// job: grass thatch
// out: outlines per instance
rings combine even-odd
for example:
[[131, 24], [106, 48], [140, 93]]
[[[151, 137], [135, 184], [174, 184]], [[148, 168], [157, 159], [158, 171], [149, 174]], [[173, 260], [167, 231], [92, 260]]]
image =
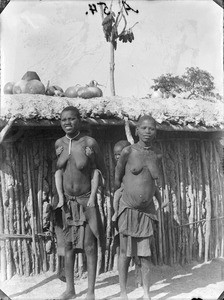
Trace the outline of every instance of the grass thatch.
[[89, 99], [57, 97], [41, 95], [21, 94], [16, 95], [3, 95], [1, 103], [1, 113], [0, 118], [4, 120], [9, 118], [13, 115], [20, 114], [20, 118], [24, 120], [56, 120], [60, 118], [60, 113], [66, 106], [73, 105], [80, 109], [83, 118], [107, 119], [109, 118], [122, 119], [126, 116], [133, 121], [137, 120], [140, 115], [147, 114], [151, 114], [159, 124], [171, 124], [183, 126], [189, 125], [195, 127], [201, 126], [206, 127], [212, 127], [220, 129], [224, 128], [224, 122], [223, 103], [220, 101], [212, 102], [199, 99], [167, 98], [169, 99], [134, 98], [114, 97], [105, 97]]

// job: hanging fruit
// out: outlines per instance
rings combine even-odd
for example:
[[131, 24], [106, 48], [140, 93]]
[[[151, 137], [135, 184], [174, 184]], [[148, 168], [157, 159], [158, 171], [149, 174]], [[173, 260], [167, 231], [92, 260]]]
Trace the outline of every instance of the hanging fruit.
[[130, 27], [130, 29], [122, 31], [120, 35], [118, 36], [119, 40], [123, 42], [124, 43], [128, 42], [127, 41], [131, 43], [134, 39], [134, 35], [132, 30]]

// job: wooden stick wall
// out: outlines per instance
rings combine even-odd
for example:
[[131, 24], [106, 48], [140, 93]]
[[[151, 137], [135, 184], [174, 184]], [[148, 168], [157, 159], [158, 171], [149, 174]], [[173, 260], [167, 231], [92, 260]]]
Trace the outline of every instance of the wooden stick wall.
[[[168, 205], [162, 212], [158, 210], [158, 217], [160, 221], [155, 235], [156, 239], [156, 260], [160, 264], [190, 263], [192, 260], [205, 261], [224, 255], [224, 203], [223, 198], [224, 192], [222, 162], [222, 150], [218, 141], [210, 140], [197, 140], [177, 139], [158, 141], [158, 146], [164, 154], [160, 165], [161, 175], [159, 182], [163, 201], [169, 201]], [[24, 140], [13, 143], [6, 143], [0, 147], [0, 266], [1, 280], [10, 279], [14, 274], [25, 275], [37, 274], [48, 270], [56, 271], [58, 261], [55, 246], [48, 255], [46, 247], [49, 238], [55, 244], [55, 236], [46, 237], [42, 229], [42, 191], [48, 189], [50, 198], [52, 200], [56, 192], [54, 181], [55, 164], [54, 139]], [[114, 182], [114, 172], [113, 149], [114, 143], [99, 141], [107, 165], [108, 179], [105, 190], [98, 200], [105, 231], [106, 250], [105, 255], [100, 254], [99, 263], [101, 272], [113, 269], [116, 261], [113, 249], [113, 236], [114, 232], [111, 221], [113, 200]], [[53, 226], [51, 222], [51, 229], [53, 232]]]

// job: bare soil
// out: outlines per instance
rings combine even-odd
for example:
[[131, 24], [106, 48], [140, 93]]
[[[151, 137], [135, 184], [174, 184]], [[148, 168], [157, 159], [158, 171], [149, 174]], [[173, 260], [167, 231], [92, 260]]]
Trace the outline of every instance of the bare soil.
[[[217, 299], [224, 290], [224, 259], [215, 259], [215, 260], [200, 264], [195, 262], [185, 266], [166, 266], [168, 265], [159, 266], [151, 265], [151, 300], [159, 299], [161, 300], [168, 299], [188, 300], [195, 298], [199, 298], [205, 300], [209, 299], [213, 300]], [[65, 289], [66, 284], [58, 279], [55, 273], [48, 272], [37, 276], [23, 277], [15, 276], [11, 279], [0, 283], [0, 287], [12, 300], [23, 299], [47, 300], [52, 299], [56, 299]], [[96, 288], [96, 299], [117, 299], [119, 295], [118, 271], [112, 271], [101, 274], [97, 277]], [[141, 299], [143, 295], [142, 287], [135, 286], [134, 269], [130, 267], [128, 281], [128, 293], [129, 299]], [[77, 299], [85, 299], [87, 288], [87, 279], [75, 279]]]

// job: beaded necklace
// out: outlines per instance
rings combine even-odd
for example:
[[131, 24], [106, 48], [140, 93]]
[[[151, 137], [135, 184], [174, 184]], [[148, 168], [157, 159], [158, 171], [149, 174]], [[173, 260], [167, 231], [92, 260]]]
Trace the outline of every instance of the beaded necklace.
[[67, 136], [67, 135], [66, 133], [66, 137], [69, 141], [69, 156], [71, 154], [71, 150], [72, 140], [78, 137], [80, 133], [80, 130], [75, 136], [71, 138]]
[[137, 143], [140, 148], [140, 149], [144, 150], [148, 150], [152, 148], [152, 146], [142, 146], [139, 142]]

